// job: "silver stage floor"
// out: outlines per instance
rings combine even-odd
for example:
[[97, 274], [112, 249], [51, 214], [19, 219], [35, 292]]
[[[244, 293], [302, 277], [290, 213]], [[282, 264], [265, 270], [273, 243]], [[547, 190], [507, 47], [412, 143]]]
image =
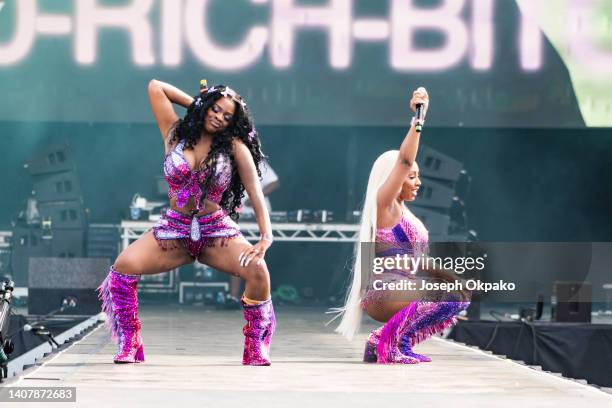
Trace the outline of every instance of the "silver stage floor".
[[154, 406], [175, 408], [200, 407], [368, 407], [385, 408], [391, 404], [400, 407], [471, 407], [477, 406], [514, 407], [612, 407], [612, 395], [592, 387], [540, 371], [446, 340], [434, 338], [417, 347], [417, 351], [430, 355], [434, 362], [415, 365], [370, 365], [361, 362], [366, 331], [374, 326], [374, 322], [365, 324], [359, 337], [350, 343], [324, 325], [327, 318], [323, 309], [277, 308], [278, 327], [272, 345], [273, 366], [269, 367], [245, 367], [241, 365], [243, 337], [241, 331], [244, 322], [241, 311], [218, 311], [195, 307], [144, 305], [141, 309], [146, 362], [141, 364], [116, 365], [111, 361], [115, 350], [104, 327], [100, 326], [69, 348], [48, 358], [4, 385], [9, 386], [76, 386], [76, 403], [22, 403], [0, 404], [9, 407], [21, 406], [148, 407]]

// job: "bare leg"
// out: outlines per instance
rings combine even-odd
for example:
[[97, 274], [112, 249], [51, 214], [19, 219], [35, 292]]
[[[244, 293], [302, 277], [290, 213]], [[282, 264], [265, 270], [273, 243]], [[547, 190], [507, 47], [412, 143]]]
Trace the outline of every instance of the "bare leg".
[[193, 261], [184, 247], [178, 247], [174, 249], [164, 250], [158, 246], [152, 232], [148, 232], [133, 243], [120, 254], [103, 282], [98, 289], [99, 297], [102, 302], [102, 309], [107, 315], [107, 321], [113, 339], [118, 340], [118, 350], [113, 359], [115, 363], [135, 363], [144, 361], [144, 353], [143, 344], [140, 332], [141, 325], [138, 315], [138, 303], [137, 286], [142, 274], [148, 274], [164, 272]]
[[381, 296], [369, 302], [367, 306], [366, 311], [370, 317], [380, 322], [386, 322], [398, 312], [414, 301], [421, 303], [464, 303], [470, 299], [469, 294], [463, 291], [457, 291], [445, 293], [441, 293], [441, 291], [424, 291], [408, 290], [404, 291], [396, 290], [390, 290], [384, 292]]
[[217, 246], [204, 248], [198, 260], [218, 270], [244, 279], [245, 283], [245, 296], [250, 299], [257, 300], [266, 300], [270, 298], [270, 279], [268, 269], [264, 260], [258, 265], [254, 262], [250, 262], [248, 266], [244, 267], [239, 264], [239, 255], [249, 249], [252, 246], [244, 237], [240, 236], [228, 241], [227, 246]]
[[403, 362], [407, 358], [406, 363], [415, 360], [422, 362], [431, 361], [429, 357], [413, 352], [412, 347], [416, 344], [443, 330], [454, 323], [453, 316], [461, 310], [468, 306], [469, 302], [444, 301], [434, 302], [406, 302], [380, 300], [368, 304], [367, 311], [370, 316], [378, 321], [387, 322], [384, 326], [372, 332], [368, 338], [363, 361], [372, 362], [376, 361], [389, 362]]
[[240, 278], [235, 276], [231, 276], [230, 279], [230, 294], [235, 298], [239, 298], [240, 296], [240, 292], [241, 282]]
[[179, 244], [177, 248], [164, 250], [160, 247], [155, 238], [151, 230], [143, 235], [121, 252], [114, 264], [115, 270], [123, 274], [131, 275], [154, 274], [169, 271], [177, 267], [193, 262], [193, 259], [182, 245]]
[[388, 301], [376, 301], [368, 304], [366, 311], [369, 316], [375, 320], [384, 323], [388, 321], [392, 316], [405, 307], [409, 305], [410, 302]]
[[228, 241], [228, 246], [218, 246], [207, 248], [202, 251], [199, 261], [209, 265], [214, 268], [245, 279], [245, 292], [241, 302], [244, 309], [244, 316], [247, 323], [243, 328], [245, 340], [242, 365], [270, 365], [270, 349], [271, 341], [276, 325], [276, 321], [270, 293], [270, 278], [265, 261], [251, 262], [245, 268], [239, 264], [239, 255], [247, 250], [252, 246], [242, 235]]

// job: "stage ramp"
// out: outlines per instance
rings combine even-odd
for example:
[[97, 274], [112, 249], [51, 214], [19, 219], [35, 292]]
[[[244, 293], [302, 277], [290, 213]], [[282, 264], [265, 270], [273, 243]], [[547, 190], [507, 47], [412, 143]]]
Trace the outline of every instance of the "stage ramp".
[[[415, 349], [433, 358], [433, 362], [414, 365], [374, 365], [361, 363], [366, 331], [374, 327], [374, 322], [366, 323], [357, 339], [350, 343], [324, 324], [327, 318], [323, 309], [277, 308], [278, 328], [272, 344], [273, 365], [269, 367], [245, 367], [241, 365], [243, 335], [241, 329], [244, 323], [241, 311], [214, 311], [198, 307], [160, 306], [144, 305], [141, 309], [146, 362], [141, 364], [119, 365], [111, 363], [115, 348], [102, 325], [69, 348], [44, 360], [41, 365], [25, 371], [19, 378], [6, 383], [5, 387], [76, 387], [76, 403], [54, 403], [53, 406], [114, 407], [142, 407], [159, 406], [172, 408], [242, 406], [291, 407], [391, 407], [395, 406], [462, 407], [486, 406], [505, 407], [551, 407], [586, 406], [590, 408], [612, 406], [612, 395], [590, 386], [533, 369], [444, 339], [433, 338]], [[23, 403], [24, 408], [40, 404]]]

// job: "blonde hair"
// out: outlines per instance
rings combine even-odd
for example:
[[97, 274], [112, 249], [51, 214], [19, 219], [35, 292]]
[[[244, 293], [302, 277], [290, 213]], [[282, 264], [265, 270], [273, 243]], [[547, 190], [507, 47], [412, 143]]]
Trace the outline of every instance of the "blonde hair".
[[[374, 257], [374, 245], [376, 234], [377, 206], [377, 193], [379, 188], [388, 178], [397, 160], [399, 150], [390, 150], [380, 155], [373, 164], [369, 178], [361, 216], [361, 221], [358, 240], [354, 250], [354, 261], [352, 271], [352, 283], [347, 293], [344, 307], [333, 309], [329, 313], [338, 313], [330, 322], [342, 315], [342, 319], [335, 331], [351, 340], [360, 327], [362, 315], [361, 301], [364, 293], [363, 283], [369, 278], [369, 268], [362, 268], [362, 260], [367, 261], [368, 266]], [[362, 246], [368, 253], [362, 253]], [[361, 243], [370, 243], [365, 245]]]

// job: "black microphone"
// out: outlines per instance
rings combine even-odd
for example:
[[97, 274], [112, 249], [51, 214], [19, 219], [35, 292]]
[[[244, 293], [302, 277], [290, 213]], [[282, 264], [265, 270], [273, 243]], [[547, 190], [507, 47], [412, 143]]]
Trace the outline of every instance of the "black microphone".
[[422, 131], [423, 123], [423, 104], [421, 103], [417, 103], [416, 106], [416, 124], [415, 129], [418, 134]]

